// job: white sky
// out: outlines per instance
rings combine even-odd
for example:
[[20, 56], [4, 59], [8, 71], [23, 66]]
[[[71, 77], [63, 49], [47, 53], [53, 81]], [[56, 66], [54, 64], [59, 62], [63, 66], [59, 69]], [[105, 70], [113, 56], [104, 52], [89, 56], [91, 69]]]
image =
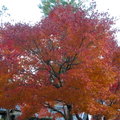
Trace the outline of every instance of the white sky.
[[[0, 0], [0, 8], [3, 4], [4, 5], [8, 8], [8, 11], [7, 11], [10, 15], [10, 17], [4, 17], [3, 15], [2, 20], [3, 22], [12, 21], [14, 20], [16, 22], [26, 22], [33, 23], [38, 22], [41, 18], [42, 14], [40, 13], [40, 9], [38, 8], [38, 4], [39, 4], [41, 0]], [[97, 3], [97, 9], [100, 11], [107, 11], [107, 9], [112, 16], [117, 16], [117, 18], [120, 18], [120, 0], [95, 0]], [[116, 26], [116, 27], [120, 28], [120, 20], [118, 20]], [[118, 33], [118, 35], [117, 39], [119, 39], [120, 37], [120, 33]]]
[[8, 9], [7, 13], [11, 14], [10, 15], [10, 17], [3, 17], [2, 19], [7, 22], [8, 21], [12, 21], [14, 20], [16, 22], [29, 22], [34, 23], [40, 20], [41, 17], [40, 10], [38, 7], [38, 6], [40, 2], [40, 0], [0, 0], [0, 6], [5, 5]]

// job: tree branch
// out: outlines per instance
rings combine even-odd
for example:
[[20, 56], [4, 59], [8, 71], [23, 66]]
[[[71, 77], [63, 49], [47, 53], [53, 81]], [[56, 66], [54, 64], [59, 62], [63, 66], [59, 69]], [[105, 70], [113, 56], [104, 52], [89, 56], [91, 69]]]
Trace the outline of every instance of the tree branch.
[[53, 111], [54, 111], [60, 114], [65, 118], [65, 115], [60, 111], [53, 107], [48, 103], [45, 103], [45, 107], [46, 107], [52, 110]]
[[82, 118], [78, 116], [80, 115], [76, 114], [75, 115], [78, 120], [82, 120]]

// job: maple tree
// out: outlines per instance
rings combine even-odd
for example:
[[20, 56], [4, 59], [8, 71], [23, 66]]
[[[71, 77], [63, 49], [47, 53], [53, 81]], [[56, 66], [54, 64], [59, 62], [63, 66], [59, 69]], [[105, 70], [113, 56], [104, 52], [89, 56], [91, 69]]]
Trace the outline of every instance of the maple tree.
[[[0, 102], [0, 106], [7, 108], [13, 108], [17, 105], [21, 106], [23, 114], [21, 119], [31, 117], [34, 113], [38, 113], [41, 111], [46, 111], [45, 114], [54, 119], [58, 117], [62, 117], [66, 120], [73, 120], [73, 116], [76, 116], [77, 120], [81, 120], [79, 114], [83, 112], [94, 115], [104, 116], [108, 119], [120, 114], [119, 106], [113, 106], [115, 104], [107, 105], [113, 98], [118, 100], [118, 96], [114, 92], [110, 91], [110, 87], [114, 84], [118, 77], [118, 68], [114, 67], [113, 58], [115, 54], [116, 48], [118, 48], [117, 44], [114, 39], [114, 35], [115, 31], [111, 27], [114, 23], [113, 19], [110, 19], [107, 13], [99, 13], [92, 10], [88, 12], [81, 9], [77, 9], [69, 5], [65, 6], [59, 5], [52, 10], [46, 18], [45, 18], [39, 23], [34, 26], [30, 26], [26, 24], [20, 24], [12, 25], [8, 24], [3, 28], [1, 30], [1, 57], [0, 62], [1, 66], [0, 71], [1, 72], [0, 81], [5, 83], [1, 87], [0, 85], [1, 91]], [[49, 113], [48, 109], [54, 112]], [[114, 60], [118, 60], [117, 58]]]

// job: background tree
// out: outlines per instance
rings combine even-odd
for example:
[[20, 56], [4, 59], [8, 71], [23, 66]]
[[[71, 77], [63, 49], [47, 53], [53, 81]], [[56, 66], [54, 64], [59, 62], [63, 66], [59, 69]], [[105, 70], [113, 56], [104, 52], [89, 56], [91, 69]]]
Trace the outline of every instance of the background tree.
[[[53, 111], [52, 117], [62, 117], [66, 120], [73, 120], [73, 116], [80, 120], [79, 114], [83, 112], [88, 113], [94, 115], [106, 116], [107, 119], [119, 114], [118, 108], [114, 107], [113, 105], [109, 106], [102, 104], [101, 100], [105, 102], [105, 103], [113, 98], [117, 98], [116, 94], [115, 94], [109, 90], [110, 86], [114, 83], [118, 75], [118, 70], [116, 71], [113, 65], [113, 54], [117, 47], [114, 37], [115, 30], [111, 29], [113, 23], [113, 19], [110, 19], [106, 13], [101, 14], [93, 11], [88, 12], [81, 9], [74, 8], [74, 7], [69, 5], [63, 6], [64, 5], [59, 5], [52, 10], [47, 17], [43, 19], [40, 23], [34, 26], [30, 26], [25, 24], [19, 24], [13, 25], [7, 24], [1, 31], [2, 38], [1, 39], [1, 47], [3, 58], [0, 62], [6, 64], [7, 71], [5, 76], [10, 75], [9, 78], [5, 78], [6, 82], [2, 89], [1, 86], [0, 106], [7, 108], [12, 108], [16, 105], [20, 105], [23, 111], [23, 117], [27, 118], [45, 108]], [[3, 64], [1, 64], [1, 73], [3, 68]], [[1, 81], [5, 81], [2, 78]]]
[[7, 7], [3, 5], [4, 6], [0, 6], [0, 26], [4, 25], [3, 24], [3, 17], [6, 17], [11, 15], [6, 12], [8, 9]]
[[92, 9], [95, 5], [95, 3], [92, 3], [91, 6], [88, 7], [84, 5], [86, 4], [83, 4], [88, 1], [86, 0], [87, 1], [77, 0], [78, 1], [74, 0], [41, 0], [41, 4], [40, 2], [39, 7], [41, 9], [43, 14], [46, 16], [48, 15], [51, 10], [53, 10], [54, 7], [60, 5], [67, 6], [65, 5], [70, 5], [74, 7], [74, 8], [78, 8], [82, 7], [85, 8], [86, 7], [86, 9]]
[[0, 12], [0, 16], [4, 14], [6, 10], [8, 10], [6, 6], [2, 5], [4, 6], [1, 6]]

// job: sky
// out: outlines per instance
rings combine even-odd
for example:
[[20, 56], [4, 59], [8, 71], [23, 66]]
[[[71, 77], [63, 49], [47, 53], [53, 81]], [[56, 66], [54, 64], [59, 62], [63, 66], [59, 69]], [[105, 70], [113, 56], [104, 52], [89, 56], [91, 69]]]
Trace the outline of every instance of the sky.
[[4, 5], [8, 8], [7, 13], [8, 13], [11, 15], [6, 17], [5, 14], [2, 19], [2, 21], [7, 22], [7, 21], [11, 22], [15, 21], [13, 22], [24, 22], [29, 23], [27, 22], [34, 23], [40, 21], [42, 14], [41, 16], [40, 9], [39, 10], [38, 6], [40, 2], [40, 0], [0, 0], [0, 6]]
[[[39, 4], [41, 0], [0, 0], [0, 6], [5, 5], [8, 9], [7, 13], [11, 14], [9, 15], [11, 16], [7, 16], [5, 15], [1, 17], [3, 18], [0, 18], [1, 21], [4, 22], [24, 22], [33, 24], [41, 20], [42, 15], [39, 8], [38, 7]], [[117, 17], [118, 21], [116, 23], [116, 27], [119, 28], [120, 28], [120, 0], [95, 0], [97, 4], [97, 9], [100, 11], [107, 11], [112, 15], [110, 16], [114, 16]], [[117, 39], [119, 39], [120, 39], [120, 32], [119, 34], [118, 32], [116, 40]], [[119, 40], [119, 44], [120, 44], [120, 40]]]

